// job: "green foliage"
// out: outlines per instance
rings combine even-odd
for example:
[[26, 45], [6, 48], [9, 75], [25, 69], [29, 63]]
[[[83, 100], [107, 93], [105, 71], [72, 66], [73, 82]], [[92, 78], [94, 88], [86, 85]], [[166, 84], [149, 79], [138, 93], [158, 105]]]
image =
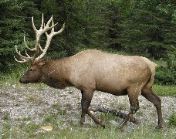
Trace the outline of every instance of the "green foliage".
[[176, 70], [172, 69], [168, 69], [167, 67], [162, 67], [158, 68], [158, 69], [156, 73], [156, 81], [157, 83], [169, 85], [170, 84], [176, 84], [176, 79], [175, 81], [176, 77]]
[[0, 51], [0, 68], [3, 70], [7, 70], [7, 65], [12, 64], [14, 63], [13, 56], [15, 54], [14, 51], [14, 46], [22, 44], [23, 37], [24, 33], [29, 31], [28, 27], [31, 25], [29, 23], [30, 19], [30, 18], [33, 14], [34, 16], [39, 12], [36, 8], [35, 10], [35, 5], [33, 1], [31, 0], [32, 1], [13, 0], [15, 1], [7, 0], [3, 0], [1, 1], [0, 2], [0, 8], [3, 12], [0, 13], [0, 44], [1, 42]]
[[166, 65], [163, 66], [163, 65], [160, 66], [157, 71], [156, 76], [156, 81], [161, 84], [176, 84], [176, 79], [175, 81], [176, 77], [176, 57], [175, 53], [176, 55], [175, 51], [172, 51], [172, 53], [171, 51], [165, 59], [164, 58]]
[[169, 125], [174, 126], [176, 127], [176, 113], [173, 113], [169, 118]]
[[9, 68], [8, 71], [7, 71], [4, 73], [0, 73], [0, 84], [3, 85], [10, 85], [10, 86], [15, 83], [16, 84], [20, 83], [19, 82], [19, 79], [20, 77], [26, 69], [26, 65], [20, 66], [22, 65], [18, 64], [12, 68]]
[[[174, 9], [176, 6], [174, 3], [163, 3], [159, 1], [155, 0], [150, 1], [146, 0], [142, 0], [144, 1], [136, 2], [131, 4], [131, 11], [126, 14], [123, 15], [124, 17], [122, 21], [121, 25], [123, 29], [119, 40], [122, 45], [123, 48], [130, 52], [156, 58], [166, 57], [169, 49], [172, 47], [176, 48], [175, 44], [175, 40], [176, 32], [172, 30], [176, 30], [176, 23], [174, 22], [175, 18], [174, 15], [175, 11]], [[163, 12], [164, 8], [167, 12]]]

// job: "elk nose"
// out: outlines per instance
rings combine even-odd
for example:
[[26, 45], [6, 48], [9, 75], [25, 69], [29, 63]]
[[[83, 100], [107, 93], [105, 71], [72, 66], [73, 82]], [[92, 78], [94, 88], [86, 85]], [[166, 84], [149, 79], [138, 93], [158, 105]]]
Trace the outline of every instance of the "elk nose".
[[19, 82], [22, 83], [23, 83], [22, 78], [20, 78]]

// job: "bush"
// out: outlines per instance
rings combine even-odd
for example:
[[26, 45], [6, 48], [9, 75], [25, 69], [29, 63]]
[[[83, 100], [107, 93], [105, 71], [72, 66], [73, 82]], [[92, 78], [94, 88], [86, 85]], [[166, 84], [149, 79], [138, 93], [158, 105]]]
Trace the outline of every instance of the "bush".
[[175, 81], [176, 77], [176, 53], [174, 50], [171, 54], [171, 51], [164, 60], [165, 61], [165, 65], [161, 66], [157, 69], [156, 78], [157, 83], [162, 84], [169, 85], [174, 84], [175, 86], [176, 82], [176, 79]]
[[167, 68], [168, 67], [160, 67], [157, 69], [156, 76], [156, 81], [158, 84], [162, 84], [167, 85], [176, 84], [176, 79], [175, 81], [176, 77], [176, 70]]

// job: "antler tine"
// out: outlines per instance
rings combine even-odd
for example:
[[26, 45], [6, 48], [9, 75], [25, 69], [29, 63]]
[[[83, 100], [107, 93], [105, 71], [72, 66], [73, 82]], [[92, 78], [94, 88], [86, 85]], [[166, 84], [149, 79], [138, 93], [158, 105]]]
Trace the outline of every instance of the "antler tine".
[[62, 27], [59, 31], [55, 32], [55, 35], [62, 33], [65, 28], [65, 22], [62, 26]]
[[25, 53], [27, 57], [30, 57], [26, 50], [25, 49]]
[[[54, 28], [58, 23], [54, 24], [53, 20], [53, 16], [51, 16], [51, 17], [48, 21], [46, 25], [44, 25], [44, 29], [43, 32], [47, 32], [49, 30]], [[53, 25], [49, 26], [51, 22], [53, 23], [51, 24]]]
[[42, 17], [41, 28], [40, 26], [41, 30], [44, 26], [44, 14], [42, 12]]
[[36, 51], [36, 48], [29, 48], [29, 46], [27, 44], [25, 34], [24, 36], [24, 44], [27, 49], [31, 51]]
[[58, 21], [55, 25], [54, 22], [54, 20], [52, 20], [52, 25], [53, 27], [50, 34], [52, 34], [49, 36], [53, 36], [52, 37], [56, 35], [61, 33], [65, 28], [65, 23], [63, 24], [61, 29], [58, 31], [54, 31], [54, 26], [58, 24]]
[[[54, 20], [53, 18], [52, 21], [52, 26], [54, 26]], [[54, 32], [54, 27], [53, 27], [51, 31]], [[56, 24], [57, 26], [57, 21]]]
[[22, 55], [20, 51], [18, 51], [17, 46], [15, 46], [15, 50], [18, 55], [23, 59], [26, 59], [27, 57]]
[[21, 61], [19, 60], [14, 56], [15, 61], [21, 63], [26, 63], [28, 61], [24, 60]]
[[34, 31], [37, 31], [36, 27], [34, 23], [34, 18], [32, 16], [32, 26]]
[[23, 63], [28, 62], [28, 61], [33, 59], [33, 57], [29, 56], [25, 50], [25, 52], [26, 56], [22, 55], [20, 51], [18, 51], [16, 44], [15, 46], [15, 50], [16, 52], [22, 60], [22, 61], [16, 59], [16, 57], [14, 57], [17, 62]]
[[45, 27], [49, 27], [50, 24], [53, 19], [53, 17], [52, 15], [46, 24]]

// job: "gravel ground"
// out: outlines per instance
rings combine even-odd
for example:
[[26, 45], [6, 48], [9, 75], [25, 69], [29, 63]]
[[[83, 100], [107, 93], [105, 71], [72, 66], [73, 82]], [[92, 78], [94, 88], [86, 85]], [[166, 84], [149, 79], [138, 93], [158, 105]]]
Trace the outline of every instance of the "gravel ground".
[[[31, 121], [39, 124], [42, 123], [44, 116], [54, 113], [58, 113], [58, 111], [64, 111], [64, 115], [60, 114], [58, 118], [66, 124], [62, 126], [66, 126], [70, 123], [74, 124], [78, 124], [80, 119], [81, 105], [80, 107], [81, 95], [80, 91], [74, 88], [67, 88], [63, 90], [54, 89], [43, 85], [39, 86], [27, 85], [7, 85], [5, 86], [1, 86], [0, 93], [0, 118], [3, 119], [4, 115], [9, 114], [11, 120], [13, 124], [19, 124], [25, 120], [26, 122]], [[117, 109], [117, 111], [121, 110], [123, 112], [127, 113], [129, 109], [129, 102], [127, 96], [121, 96], [117, 97], [110, 94], [99, 92], [95, 92], [91, 105], [94, 108], [98, 107], [102, 107], [110, 109]], [[157, 117], [155, 107], [151, 103], [141, 96], [139, 98], [140, 107], [139, 111], [134, 115], [141, 123], [148, 124], [155, 126], [157, 122]], [[174, 112], [176, 112], [176, 97], [161, 97], [162, 101], [162, 105], [163, 117], [166, 123], [169, 116]], [[104, 121], [118, 126], [123, 119], [115, 118], [114, 120]], [[92, 125], [95, 124], [88, 118], [85, 120]], [[97, 116], [101, 113], [97, 112], [95, 113]], [[128, 123], [132, 126], [136, 126], [131, 123]], [[1, 122], [4, 120], [0, 120]]]

